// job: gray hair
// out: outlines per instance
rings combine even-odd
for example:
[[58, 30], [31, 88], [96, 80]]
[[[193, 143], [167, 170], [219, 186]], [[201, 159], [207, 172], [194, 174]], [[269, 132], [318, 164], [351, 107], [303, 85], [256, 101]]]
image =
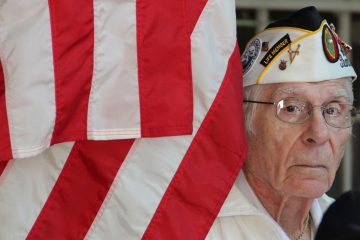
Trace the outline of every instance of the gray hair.
[[[253, 121], [256, 110], [257, 104], [245, 103], [244, 102], [243, 108], [244, 106], [245, 120], [245, 128], [248, 135], [251, 135], [255, 133], [255, 129], [253, 125]], [[267, 85], [252, 85], [245, 87], [243, 90], [244, 99], [249, 100], [260, 100], [260, 97]]]
[[345, 88], [347, 92], [349, 95], [349, 100], [350, 104], [353, 104], [354, 100], [353, 86], [352, 82], [352, 78], [345, 78], [349, 81], [346, 81], [346, 83]]

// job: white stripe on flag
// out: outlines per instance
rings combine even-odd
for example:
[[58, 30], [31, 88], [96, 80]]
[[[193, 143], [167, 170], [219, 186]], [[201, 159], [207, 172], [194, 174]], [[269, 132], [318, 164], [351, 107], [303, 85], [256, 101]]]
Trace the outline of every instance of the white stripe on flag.
[[38, 216], [54, 185], [65, 163], [72, 148], [73, 142], [55, 145], [41, 154], [33, 158], [13, 160], [8, 165], [0, 182], [0, 217], [0, 239], [25, 239], [27, 235]]
[[49, 10], [47, 0], [19, 1], [14, 0], [12, 1], [3, 1], [0, 8], [0, 49], [2, 61], [4, 69], [6, 93], [6, 104], [8, 113], [9, 129], [14, 158], [19, 158], [34, 155], [49, 147], [55, 119], [55, 102], [53, 60]]
[[[137, 53], [136, 24], [136, 0], [106, 1], [94, 0], [94, 26], [95, 30], [94, 43], [94, 72], [92, 85], [89, 102], [88, 123], [88, 139], [97, 139], [95, 140], [134, 138], [140, 137], [140, 111], [138, 81]], [[121, 130], [117, 126], [122, 126]]]
[[86, 238], [91, 239], [115, 239], [120, 237], [124, 239], [140, 239], [147, 227], [161, 199], [190, 144], [213, 101], [224, 77], [227, 68], [227, 64], [236, 43], [235, 9], [234, 0], [209, 0], [198, 21], [192, 36], [192, 64], [193, 74], [195, 119], [193, 136], [172, 137], [153, 139], [141, 139], [136, 142], [119, 171], [116, 179]]

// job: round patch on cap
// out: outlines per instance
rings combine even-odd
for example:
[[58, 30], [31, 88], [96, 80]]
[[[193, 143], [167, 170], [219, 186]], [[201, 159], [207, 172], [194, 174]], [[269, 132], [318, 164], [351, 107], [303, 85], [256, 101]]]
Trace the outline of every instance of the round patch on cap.
[[339, 57], [339, 50], [336, 38], [331, 30], [328, 25], [324, 25], [322, 35], [322, 40], [323, 48], [326, 58], [332, 63], [334, 63], [338, 61]]
[[253, 66], [260, 54], [260, 53], [262, 42], [259, 38], [256, 38], [249, 44], [245, 51], [242, 55], [243, 74], [244, 75], [248, 73]]

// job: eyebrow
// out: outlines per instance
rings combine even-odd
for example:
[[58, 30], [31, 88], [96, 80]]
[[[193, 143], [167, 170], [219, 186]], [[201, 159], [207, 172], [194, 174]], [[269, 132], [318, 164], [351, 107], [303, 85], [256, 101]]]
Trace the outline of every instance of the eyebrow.
[[[290, 94], [299, 95], [304, 92], [304, 88], [298, 87], [282, 87], [284, 88], [279, 88], [273, 92], [272, 96], [276, 96], [276, 94]], [[343, 97], [349, 99], [351, 98], [345, 88], [336, 88], [334, 89], [329, 90], [330, 97], [334, 97], [338, 98]]]
[[295, 87], [282, 87], [277, 89], [272, 93], [272, 97], [276, 96], [278, 94], [291, 94], [298, 95], [302, 92], [303, 88]]
[[331, 91], [332, 96], [337, 97], [341, 97], [350, 98], [350, 97], [347, 92], [346, 89], [342, 88], [338, 89], [333, 89], [333, 91]]

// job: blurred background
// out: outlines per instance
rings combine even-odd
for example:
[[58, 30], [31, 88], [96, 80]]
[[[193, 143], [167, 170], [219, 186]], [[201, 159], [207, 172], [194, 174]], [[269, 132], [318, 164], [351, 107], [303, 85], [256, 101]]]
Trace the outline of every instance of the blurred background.
[[359, 112], [353, 130], [353, 135], [347, 147], [346, 152], [333, 186], [328, 193], [331, 196], [336, 198], [343, 192], [352, 189], [360, 189], [360, 94], [360, 0], [319, 0], [315, 1], [301, 0], [236, 0], [237, 26], [239, 44], [241, 52], [243, 52], [246, 44], [251, 37], [257, 32], [263, 29], [268, 23], [287, 16], [297, 10], [307, 6], [315, 6], [327, 21], [334, 24], [337, 32], [341, 38], [353, 48], [350, 58], [356, 71], [359, 76], [358, 80], [354, 82], [355, 105]]

